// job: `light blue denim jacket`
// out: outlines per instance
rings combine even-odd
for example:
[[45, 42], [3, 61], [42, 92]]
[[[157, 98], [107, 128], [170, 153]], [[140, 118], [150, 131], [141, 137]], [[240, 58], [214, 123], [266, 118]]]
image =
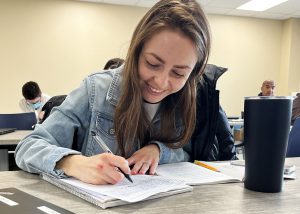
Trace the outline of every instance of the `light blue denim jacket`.
[[[120, 96], [123, 66], [120, 67], [114, 70], [105, 71], [93, 74], [87, 77], [79, 87], [69, 94], [63, 104], [53, 109], [51, 116], [47, 118], [43, 124], [38, 124], [33, 132], [18, 144], [15, 155], [17, 165], [23, 170], [34, 173], [48, 173], [58, 177], [62, 177], [66, 176], [63, 171], [55, 168], [57, 162], [65, 156], [72, 154], [81, 154], [87, 156], [95, 155], [104, 152], [92, 138], [91, 131], [95, 131], [106, 143], [113, 153], [117, 151], [118, 147], [115, 136], [113, 120], [115, 108]], [[153, 141], [160, 147], [160, 155], [159, 164], [184, 161], [188, 161], [189, 157], [187, 153], [181, 149], [171, 149], [161, 142]], [[159, 120], [159, 114], [155, 115], [154, 120]], [[140, 149], [137, 146], [136, 150]]]

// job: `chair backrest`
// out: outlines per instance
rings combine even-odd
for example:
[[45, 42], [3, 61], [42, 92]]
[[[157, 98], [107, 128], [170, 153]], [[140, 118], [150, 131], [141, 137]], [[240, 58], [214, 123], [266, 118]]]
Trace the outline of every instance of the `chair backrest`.
[[289, 137], [288, 146], [287, 150], [286, 157], [300, 157], [300, 117], [298, 117], [295, 121], [293, 126], [290, 132]]
[[68, 95], [57, 95], [52, 97], [46, 102], [42, 108], [42, 111], [44, 111], [44, 115], [42, 120], [40, 121], [39, 122], [39, 123], [43, 123], [50, 114], [53, 107], [60, 106], [67, 96]]
[[0, 114], [0, 128], [15, 128], [18, 130], [32, 130], [34, 126], [37, 122], [37, 120], [35, 112], [28, 112], [26, 113], [7, 114]]

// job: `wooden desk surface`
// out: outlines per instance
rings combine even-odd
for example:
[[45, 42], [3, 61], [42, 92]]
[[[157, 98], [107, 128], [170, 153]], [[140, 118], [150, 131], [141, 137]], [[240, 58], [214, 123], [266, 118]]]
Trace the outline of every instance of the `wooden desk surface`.
[[[279, 193], [263, 193], [251, 191], [244, 188], [243, 183], [234, 183], [196, 186], [192, 192], [184, 193], [133, 204], [110, 208], [104, 210], [77, 197], [44, 181], [36, 175], [31, 174], [21, 171], [7, 171], [5, 172], [0, 172], [0, 188], [15, 187], [28, 193], [36, 196], [42, 199], [62, 207], [75, 213], [85, 214], [96, 213], [152, 214], [157, 213], [169, 214], [182, 213], [200, 213], [213, 214], [217, 213], [232, 214], [253, 214], [259, 213], [280, 214], [284, 213], [293, 214], [300, 214], [300, 179], [284, 181], [283, 191]], [[293, 158], [286, 161], [286, 163], [291, 163], [296, 164], [298, 174], [300, 169], [300, 158]]]
[[0, 136], [0, 146], [9, 145], [17, 145], [20, 141], [21, 140], [33, 131], [31, 130], [18, 130], [13, 132], [1, 135]]

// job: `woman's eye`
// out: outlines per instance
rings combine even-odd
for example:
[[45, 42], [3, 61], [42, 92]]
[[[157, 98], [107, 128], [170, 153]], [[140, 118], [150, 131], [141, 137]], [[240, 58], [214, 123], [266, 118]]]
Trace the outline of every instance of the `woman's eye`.
[[173, 71], [173, 73], [176, 77], [180, 78], [186, 76], [175, 71]]
[[151, 63], [148, 61], [146, 61], [147, 65], [154, 68], [158, 68], [160, 65], [159, 64], [155, 64]]

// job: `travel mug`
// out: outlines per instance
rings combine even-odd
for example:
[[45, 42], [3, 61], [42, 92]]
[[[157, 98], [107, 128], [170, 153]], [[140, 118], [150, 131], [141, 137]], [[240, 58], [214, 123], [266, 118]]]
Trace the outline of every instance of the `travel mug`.
[[283, 175], [283, 171], [290, 127], [292, 101], [292, 97], [274, 96], [263, 96], [259, 97], [246, 97], [244, 103], [244, 135], [245, 157], [245, 172], [244, 187], [251, 190], [262, 192], [268, 192], [273, 193], [282, 191]]

